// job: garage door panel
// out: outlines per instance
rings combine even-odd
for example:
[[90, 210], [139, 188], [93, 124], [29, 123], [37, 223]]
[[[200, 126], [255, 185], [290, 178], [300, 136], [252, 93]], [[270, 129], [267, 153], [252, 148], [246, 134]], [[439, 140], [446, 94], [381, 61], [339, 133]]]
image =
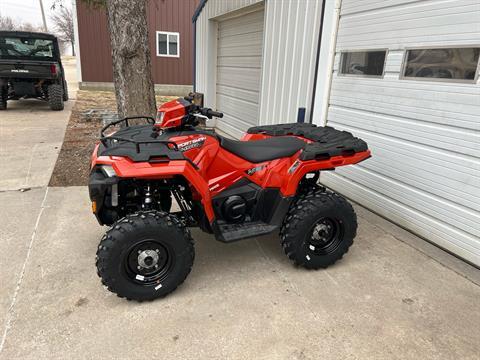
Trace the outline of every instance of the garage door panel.
[[[246, 101], [240, 100], [238, 98], [230, 97], [219, 94], [217, 94], [217, 108], [222, 110], [222, 112], [230, 114], [234, 117], [244, 120], [244, 121], [253, 125], [257, 125], [256, 124], [258, 113], [258, 104]], [[242, 106], [237, 106], [242, 103]]]
[[226, 48], [225, 47], [219, 48], [217, 53], [219, 57], [230, 56], [254, 56], [259, 58], [260, 60], [262, 53], [262, 48], [259, 46], [254, 47], [250, 47], [247, 45], [243, 46], [239, 46]]
[[217, 67], [236, 67], [251, 68], [255, 68], [259, 69], [259, 61], [258, 56], [219, 56], [217, 59]]
[[260, 82], [261, 76], [263, 30], [263, 18], [264, 14], [263, 10], [220, 22], [218, 27], [216, 97], [216, 108], [224, 113], [224, 117], [217, 125], [220, 129], [237, 138], [250, 127], [258, 124]]
[[359, 166], [354, 168], [346, 167], [338, 170], [337, 173], [348, 178], [352, 178], [361, 185], [367, 186], [372, 190], [388, 196], [394, 200], [418, 211], [424, 212], [437, 219], [443, 222], [475, 236], [480, 237], [480, 213], [466, 209], [443, 199], [429, 194], [399, 182], [387, 176], [380, 175], [378, 172], [369, 170]]
[[249, 102], [258, 104], [259, 98], [259, 91], [246, 90], [230, 86], [217, 85], [217, 95], [227, 96], [231, 98], [236, 98], [244, 100]]
[[330, 109], [330, 116], [334, 117], [336, 122], [348, 127], [356, 127], [360, 121], [362, 124], [362, 129], [397, 138], [430, 146], [476, 157], [480, 157], [480, 134], [475, 131], [447, 125], [443, 126], [433, 126], [429, 123], [419, 121], [415, 119], [391, 116], [375, 113], [332, 106]]
[[260, 75], [260, 69], [248, 69], [233, 67], [226, 68], [224, 67], [217, 67], [217, 85], [230, 86], [247, 90], [259, 91], [260, 84], [259, 83], [258, 78]]
[[243, 15], [223, 21], [219, 22], [218, 27], [219, 33], [219, 37], [226, 36], [234, 34], [241, 34], [246, 32], [257, 31], [263, 31], [263, 27], [264, 11], [257, 11], [247, 14]]
[[385, 216], [389, 219], [427, 239], [475, 264], [480, 264], [480, 254], [478, 250], [478, 240], [471, 235], [460, 230], [455, 230], [427, 214], [416, 211], [372, 190], [367, 187], [361, 186], [356, 182], [350, 179], [335, 173], [325, 173], [321, 175], [321, 182], [327, 186], [333, 188], [341, 188], [344, 195], [374, 211]]
[[231, 36], [226, 37], [222, 37], [221, 40], [220, 48], [238, 47], [240, 45], [262, 48], [262, 31], [258, 31], [256, 32], [252, 32], [245, 34], [239, 34]]

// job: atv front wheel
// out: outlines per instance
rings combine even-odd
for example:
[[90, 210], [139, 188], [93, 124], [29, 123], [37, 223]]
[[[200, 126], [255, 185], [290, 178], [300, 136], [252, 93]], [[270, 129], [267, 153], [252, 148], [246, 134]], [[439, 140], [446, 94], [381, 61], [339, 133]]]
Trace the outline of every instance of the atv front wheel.
[[176, 289], [184, 281], [191, 270], [194, 258], [194, 248], [193, 241], [187, 228], [175, 216], [159, 211], [146, 211], [128, 215], [115, 223], [102, 239], [97, 250], [96, 264], [99, 276], [106, 287], [120, 297], [141, 301], [150, 300], [163, 297]]
[[63, 93], [63, 89], [62, 85], [54, 84], [48, 86], [48, 99], [49, 105], [51, 110], [58, 111], [63, 110], [64, 108], [64, 102], [63, 98], [64, 94]]
[[280, 233], [284, 252], [295, 264], [310, 269], [326, 268], [342, 258], [352, 244], [356, 234], [357, 220], [352, 206], [342, 197], [335, 193], [319, 190], [300, 196], [292, 206], [286, 216]]
[[0, 87], [0, 110], [6, 110], [7, 108], [8, 91], [8, 87], [4, 86], [5, 87]]

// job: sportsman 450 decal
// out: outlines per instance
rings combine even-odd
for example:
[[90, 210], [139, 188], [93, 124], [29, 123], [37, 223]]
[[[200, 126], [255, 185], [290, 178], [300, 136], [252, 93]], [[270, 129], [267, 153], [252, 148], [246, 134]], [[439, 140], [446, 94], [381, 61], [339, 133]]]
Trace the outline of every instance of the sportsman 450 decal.
[[178, 144], [178, 149], [183, 152], [186, 151], [196, 148], [202, 147], [206, 139], [206, 137], [201, 137], [182, 143]]

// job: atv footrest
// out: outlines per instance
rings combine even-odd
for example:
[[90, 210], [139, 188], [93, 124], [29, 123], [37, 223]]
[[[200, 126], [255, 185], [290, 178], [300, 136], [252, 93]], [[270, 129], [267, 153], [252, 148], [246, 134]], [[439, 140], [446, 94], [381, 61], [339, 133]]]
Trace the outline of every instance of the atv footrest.
[[247, 222], [240, 224], [219, 224], [217, 228], [219, 233], [218, 239], [224, 242], [231, 242], [247, 238], [269, 234], [279, 227], [275, 225], [271, 225], [261, 222]]

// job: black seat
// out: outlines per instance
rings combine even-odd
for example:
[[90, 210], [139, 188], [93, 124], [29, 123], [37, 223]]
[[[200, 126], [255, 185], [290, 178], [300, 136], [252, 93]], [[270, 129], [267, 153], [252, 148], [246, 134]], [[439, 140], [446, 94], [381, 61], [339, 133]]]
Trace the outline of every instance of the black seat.
[[301, 149], [303, 149], [306, 144], [304, 141], [294, 137], [275, 137], [254, 141], [238, 141], [218, 136], [222, 147], [232, 153], [250, 162], [257, 163], [273, 160], [279, 158], [291, 156]]

